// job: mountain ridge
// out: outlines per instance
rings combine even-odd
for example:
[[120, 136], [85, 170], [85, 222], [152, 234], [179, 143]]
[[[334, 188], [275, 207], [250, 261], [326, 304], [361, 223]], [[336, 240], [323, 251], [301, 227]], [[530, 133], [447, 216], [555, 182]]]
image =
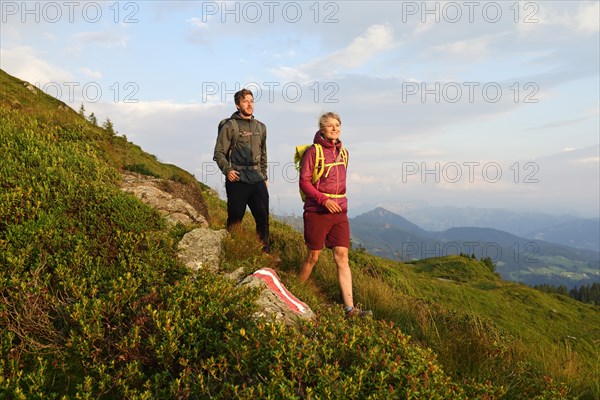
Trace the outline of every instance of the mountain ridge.
[[596, 251], [600, 251], [600, 218], [585, 218], [550, 226], [545, 228], [533, 230], [524, 235], [527, 238], [543, 240], [554, 243], [565, 244], [573, 247]]
[[402, 217], [382, 208], [377, 208], [377, 212], [364, 214], [350, 219], [353, 242], [377, 255], [392, 259], [405, 261], [463, 253], [476, 256], [481, 259], [490, 257], [504, 278], [509, 280], [526, 283], [530, 285], [549, 284], [571, 288], [600, 281], [600, 253], [592, 250], [581, 249], [539, 240], [525, 238], [493, 228], [467, 227], [457, 227], [438, 232], [426, 231]]
[[428, 231], [440, 231], [455, 227], [471, 226], [478, 227], [487, 227], [502, 230], [519, 236], [523, 236], [532, 231], [542, 229], [569, 222], [588, 218], [566, 214], [555, 214], [526, 211], [514, 211], [509, 209], [450, 206], [431, 206], [423, 202], [413, 204], [385, 203], [373, 207], [382, 207], [394, 213], [400, 214], [413, 223]]

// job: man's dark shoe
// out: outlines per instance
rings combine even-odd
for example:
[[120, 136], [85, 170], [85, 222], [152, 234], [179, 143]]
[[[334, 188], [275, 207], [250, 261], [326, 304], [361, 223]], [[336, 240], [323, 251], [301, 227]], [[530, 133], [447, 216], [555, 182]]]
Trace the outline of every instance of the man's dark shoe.
[[374, 313], [370, 310], [361, 310], [355, 307], [348, 311], [346, 313], [346, 317], [347, 319], [352, 318], [354, 318], [359, 317], [357, 318], [372, 317]]

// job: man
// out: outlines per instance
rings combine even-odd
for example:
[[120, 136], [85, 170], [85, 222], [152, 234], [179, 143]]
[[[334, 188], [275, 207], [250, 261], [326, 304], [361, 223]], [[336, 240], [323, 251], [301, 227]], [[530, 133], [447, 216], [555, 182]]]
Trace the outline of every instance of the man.
[[246, 88], [235, 93], [234, 100], [237, 110], [230, 118], [221, 122], [215, 147], [213, 159], [226, 177], [227, 209], [228, 213], [227, 224], [228, 230], [241, 222], [248, 206], [256, 222], [256, 232], [263, 245], [263, 251], [269, 252], [269, 196], [267, 186], [267, 164], [266, 125], [254, 118], [254, 101], [252, 92]]
[[[329, 112], [321, 116], [319, 123], [319, 128], [314, 137], [314, 145], [307, 149], [302, 159], [299, 184], [301, 190], [305, 195], [304, 211], [303, 215], [304, 225], [304, 236], [307, 247], [307, 255], [300, 268], [299, 280], [304, 282], [308, 279], [324, 245], [332, 250], [337, 269], [337, 276], [347, 317], [364, 316], [372, 315], [372, 311], [364, 311], [354, 308], [352, 286], [352, 278], [349, 263], [348, 253], [350, 246], [350, 229], [347, 213], [346, 182], [346, 172], [348, 155], [340, 140], [341, 128], [341, 120], [338, 114]], [[324, 168], [324, 173], [313, 183], [313, 174], [315, 170], [315, 162], [318, 168]], [[317, 146], [321, 146], [323, 160], [317, 161]]]

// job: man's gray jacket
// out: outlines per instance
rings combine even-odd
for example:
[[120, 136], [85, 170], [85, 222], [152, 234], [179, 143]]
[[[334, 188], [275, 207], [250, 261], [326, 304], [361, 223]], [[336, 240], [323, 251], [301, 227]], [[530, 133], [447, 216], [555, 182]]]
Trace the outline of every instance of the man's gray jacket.
[[226, 177], [231, 170], [239, 171], [240, 177], [240, 181], [248, 183], [257, 183], [267, 179], [267, 158], [266, 135], [266, 125], [253, 117], [250, 119], [245, 119], [241, 117], [239, 111], [232, 114], [230, 118], [221, 122], [214, 151], [214, 155], [213, 159]]

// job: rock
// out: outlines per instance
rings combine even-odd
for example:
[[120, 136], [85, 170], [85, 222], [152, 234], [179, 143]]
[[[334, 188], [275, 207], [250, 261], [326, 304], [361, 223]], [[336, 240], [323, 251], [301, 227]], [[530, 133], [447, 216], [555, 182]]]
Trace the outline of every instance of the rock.
[[35, 95], [37, 95], [38, 94], [36, 88], [34, 86], [27, 82], [24, 82], [23, 85], [30, 91]]
[[163, 187], [174, 184], [169, 183], [164, 180], [127, 171], [123, 175], [123, 182], [121, 189], [126, 192], [131, 193], [147, 204], [155, 208], [160, 214], [164, 216], [169, 224], [174, 225], [181, 223], [186, 226], [197, 225], [204, 227], [208, 227], [207, 219], [202, 215], [184, 199], [174, 196], [165, 190], [163, 190]]
[[227, 237], [228, 233], [225, 229], [217, 230], [213, 230], [205, 228], [198, 228], [186, 233], [178, 244], [178, 258], [189, 268], [195, 271], [207, 270], [215, 273], [219, 271], [222, 259], [221, 255], [223, 238]]
[[225, 274], [226, 277], [233, 281], [238, 282], [245, 278], [245, 271], [243, 267], [240, 267], [233, 271]]
[[289, 324], [293, 324], [299, 319], [311, 320], [315, 317], [314, 312], [304, 303], [298, 299], [290, 292], [285, 287], [281, 282], [276, 272], [270, 268], [261, 268], [250, 275], [243, 280], [239, 285], [246, 285], [263, 288], [257, 300], [259, 311], [253, 316], [256, 318], [264, 318], [273, 319]]

